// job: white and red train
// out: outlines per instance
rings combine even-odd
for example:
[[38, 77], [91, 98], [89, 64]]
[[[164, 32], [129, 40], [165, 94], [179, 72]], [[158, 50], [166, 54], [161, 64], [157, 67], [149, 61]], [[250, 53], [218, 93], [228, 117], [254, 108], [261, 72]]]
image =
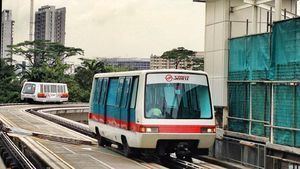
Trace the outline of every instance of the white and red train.
[[61, 83], [55, 83], [35, 82], [25, 82], [23, 85], [21, 93], [21, 100], [27, 101], [30, 102], [64, 102], [68, 101], [69, 94], [68, 91], [67, 84]]
[[208, 153], [208, 148], [212, 146], [215, 140], [215, 136], [216, 128], [212, 102], [207, 74], [201, 71], [173, 70], [149, 70], [145, 71], [139, 71], [107, 73], [96, 74], [94, 77], [90, 100], [89, 127], [96, 133], [100, 145], [115, 143], [122, 147], [126, 155], [140, 151], [149, 150], [153, 150], [162, 156], [174, 153], [180, 158], [185, 158], [195, 153]]

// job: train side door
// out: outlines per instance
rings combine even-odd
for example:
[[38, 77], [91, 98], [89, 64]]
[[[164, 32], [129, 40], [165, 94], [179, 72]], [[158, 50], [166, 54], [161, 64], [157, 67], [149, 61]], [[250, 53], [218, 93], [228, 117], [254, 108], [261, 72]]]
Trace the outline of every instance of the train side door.
[[94, 91], [93, 96], [92, 111], [96, 116], [95, 117], [98, 122], [99, 110], [98, 111], [99, 107], [98, 109], [99, 105], [99, 101], [98, 103], [99, 98], [100, 90], [102, 83], [102, 79], [95, 79]]
[[117, 98], [116, 102], [117, 110], [115, 113], [116, 125], [117, 127], [121, 127], [122, 122], [121, 115], [121, 104], [123, 95], [123, 91], [125, 82], [125, 77], [120, 77], [119, 80], [119, 82], [117, 94]]
[[128, 129], [131, 130], [137, 130], [135, 129], [136, 125], [134, 125], [136, 117], [136, 104], [137, 96], [138, 86], [138, 82], [139, 80], [137, 76], [132, 78], [132, 82], [130, 94], [130, 99], [128, 100], [129, 106], [128, 123]]
[[120, 107], [120, 117], [121, 121], [120, 123], [120, 127], [127, 130], [128, 128], [129, 130], [129, 106], [131, 94], [132, 86], [132, 77], [126, 77], [124, 83], [123, 87], [122, 96]]
[[113, 126], [117, 126], [118, 124], [118, 122], [117, 122], [119, 118], [118, 117], [120, 113], [119, 110], [118, 93], [120, 87], [120, 83], [119, 78], [109, 78], [108, 92], [107, 96], [106, 107], [105, 119], [107, 124]]
[[95, 112], [97, 115], [97, 121], [101, 121], [100, 110], [100, 98], [102, 90], [103, 80], [104, 79], [101, 78], [97, 79], [97, 80], [95, 92], [95, 99], [94, 97], [95, 103], [95, 109], [94, 107]]
[[102, 84], [100, 93], [99, 102], [99, 112], [98, 110], [99, 114], [99, 118], [98, 121], [104, 123], [106, 122], [106, 100], [107, 96], [108, 84], [108, 78], [104, 78], [103, 80], [102, 78]]

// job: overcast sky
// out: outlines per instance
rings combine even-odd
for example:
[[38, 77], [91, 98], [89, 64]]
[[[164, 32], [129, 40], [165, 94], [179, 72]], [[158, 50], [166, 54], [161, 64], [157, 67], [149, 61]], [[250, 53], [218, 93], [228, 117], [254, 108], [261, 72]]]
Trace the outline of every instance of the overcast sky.
[[[180, 46], [197, 51], [202, 51], [204, 47], [205, 4], [192, 2], [192, 0], [35, 0], [35, 11], [43, 5], [54, 5], [58, 8], [62, 7], [66, 7], [67, 11], [66, 26], [66, 46], [78, 47], [85, 50], [85, 57], [93, 58], [100, 57], [138, 57], [142, 58], [149, 57], [152, 53], [158, 55], [167, 50]], [[13, 12], [13, 19], [15, 20], [14, 35], [14, 44], [28, 39], [29, 29], [29, 24], [30, 0], [3, 0], [3, 9], [11, 9]]]

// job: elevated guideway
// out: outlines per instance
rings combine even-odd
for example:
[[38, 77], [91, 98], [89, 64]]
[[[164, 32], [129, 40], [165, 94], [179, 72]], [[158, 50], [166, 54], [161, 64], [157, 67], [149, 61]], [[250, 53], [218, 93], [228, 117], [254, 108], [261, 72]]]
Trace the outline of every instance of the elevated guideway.
[[[10, 129], [9, 135], [18, 138], [21, 142], [25, 144], [24, 149], [29, 149], [52, 168], [127, 168], [164, 168], [156, 164], [138, 162], [104, 148], [97, 146], [96, 140], [88, 136], [84, 135], [45, 119], [26, 112], [26, 110], [41, 107], [49, 107], [53, 108], [58, 107], [72, 107], [79, 106], [77, 107], [88, 106], [85, 104], [77, 104], [73, 105], [70, 104], [66, 105], [15, 105], [0, 107], [0, 119], [3, 124]], [[84, 144], [78, 144], [74, 143], [74, 139], [76, 141], [82, 142]], [[69, 140], [73, 140], [73, 142], [68, 143]]]

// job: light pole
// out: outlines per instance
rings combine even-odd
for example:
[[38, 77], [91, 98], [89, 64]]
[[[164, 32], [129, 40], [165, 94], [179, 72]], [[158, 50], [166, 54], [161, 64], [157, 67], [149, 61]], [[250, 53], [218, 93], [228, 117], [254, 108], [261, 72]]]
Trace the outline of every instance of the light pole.
[[[1, 14], [0, 19], [0, 46], [2, 46], [1, 42], [2, 44], [2, 0], [0, 0], [0, 10]], [[0, 58], [2, 58], [2, 50], [0, 50]]]
[[30, 18], [29, 33], [29, 41], [32, 41], [33, 39], [33, 27], [34, 23], [33, 18], [34, 2], [34, 0], [29, 0], [31, 1], [30, 4]]

